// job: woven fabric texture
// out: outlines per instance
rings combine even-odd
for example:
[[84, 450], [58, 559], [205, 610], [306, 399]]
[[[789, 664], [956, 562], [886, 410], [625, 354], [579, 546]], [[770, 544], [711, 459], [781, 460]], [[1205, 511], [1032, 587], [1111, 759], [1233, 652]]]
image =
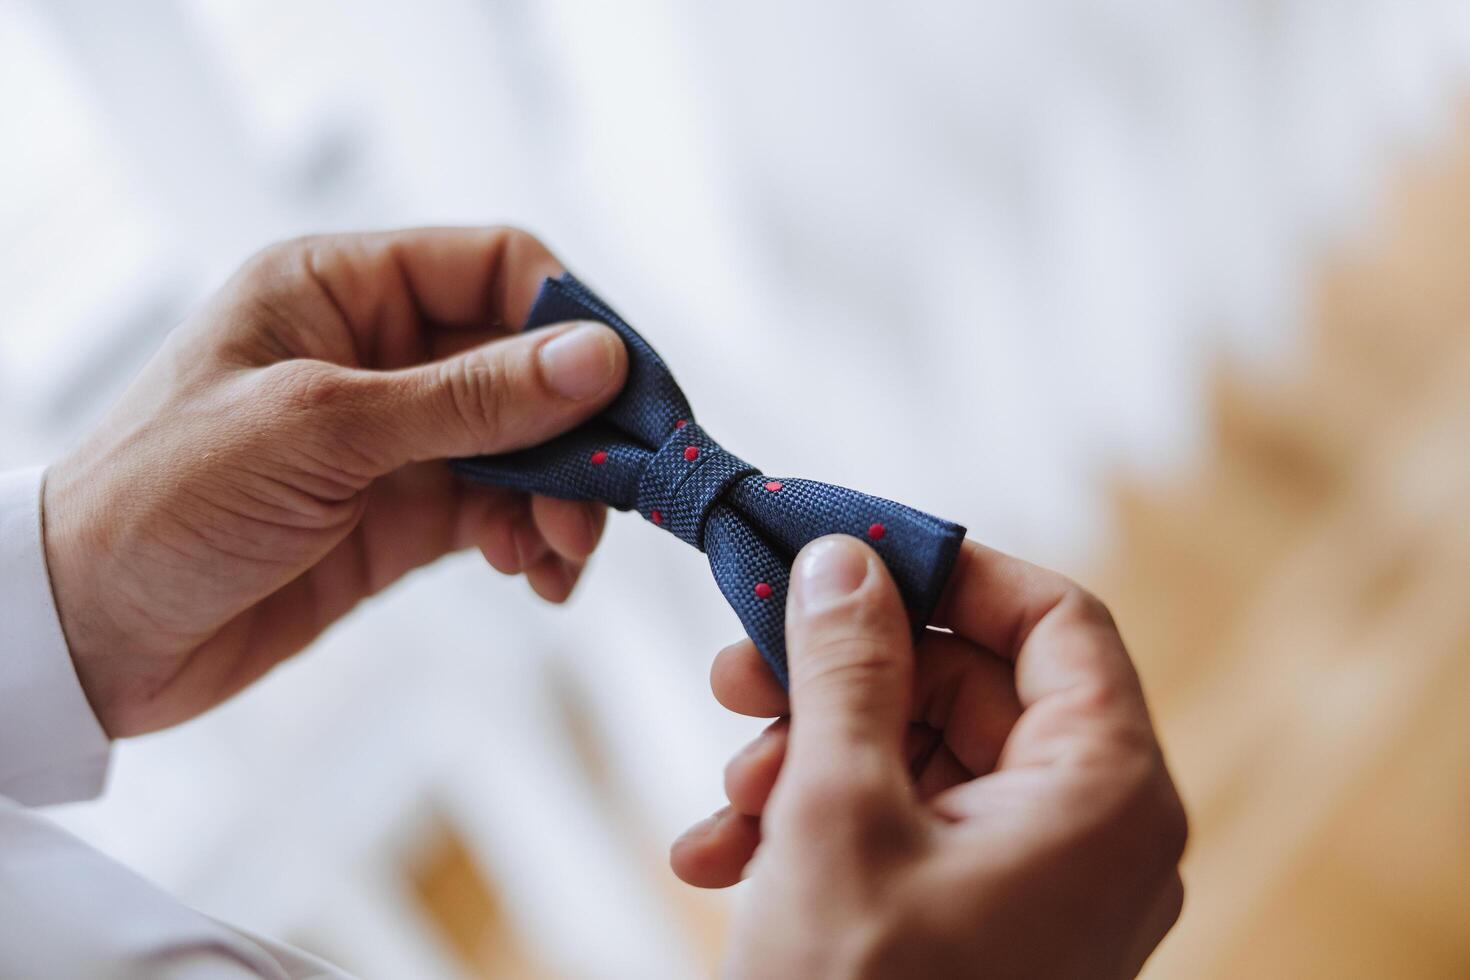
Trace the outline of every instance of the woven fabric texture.
[[544, 282], [528, 318], [527, 329], [573, 320], [594, 320], [607, 324], [622, 337], [629, 355], [628, 379], [622, 392], [599, 416], [569, 433], [520, 452], [455, 460], [450, 465], [469, 479], [559, 498], [602, 501], [619, 510], [637, 510], [646, 520], [705, 552], [718, 585], [781, 685], [788, 685], [784, 621], [789, 572], [794, 555], [809, 541], [829, 533], [847, 533], [866, 541], [879, 553], [894, 577], [916, 632], [924, 628], [943, 590], [965, 532], [964, 527], [894, 502], [824, 483], [769, 475], [726, 451], [696, 423], [687, 400], [663, 361], [647, 342], [586, 287], [569, 274]]

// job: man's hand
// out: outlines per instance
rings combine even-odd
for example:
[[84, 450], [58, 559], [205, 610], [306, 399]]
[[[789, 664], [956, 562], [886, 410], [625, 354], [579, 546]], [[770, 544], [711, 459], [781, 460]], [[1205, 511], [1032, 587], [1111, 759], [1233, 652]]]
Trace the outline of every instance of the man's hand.
[[734, 883], [748, 870], [752, 879], [731, 940], [731, 975], [762, 978], [879, 977], [1132, 977], [1178, 917], [1184, 892], [1177, 868], [1187, 834], [1184, 814], [1154, 736], [1139, 685], [1115, 626], [1099, 602], [1063, 578], [966, 542], [935, 622], [953, 632], [927, 631], [915, 651], [898, 594], [878, 556], [854, 538], [831, 537], [807, 546], [793, 568], [787, 624], [791, 677], [790, 704], [747, 641], [723, 651], [712, 670], [715, 694], [731, 710], [757, 716], [785, 715], [729, 764], [725, 782], [731, 805], [694, 828], [673, 845], [673, 869], [691, 884], [717, 888]]
[[500, 572], [525, 574], [536, 592], [553, 602], [565, 600], [602, 531], [604, 508], [463, 484], [440, 462], [441, 458], [524, 448], [577, 425], [614, 398], [626, 374], [626, 351], [611, 329], [584, 323], [517, 335], [541, 281], [563, 271], [556, 259], [525, 233], [502, 229], [435, 229], [303, 239], [270, 248], [249, 262], [201, 311], [174, 333], [94, 436], [47, 472], [43, 499], [45, 545], [61, 621], [85, 692], [109, 735], [133, 735], [183, 721], [228, 697], [301, 648], [360, 600], [446, 552], [476, 545]]

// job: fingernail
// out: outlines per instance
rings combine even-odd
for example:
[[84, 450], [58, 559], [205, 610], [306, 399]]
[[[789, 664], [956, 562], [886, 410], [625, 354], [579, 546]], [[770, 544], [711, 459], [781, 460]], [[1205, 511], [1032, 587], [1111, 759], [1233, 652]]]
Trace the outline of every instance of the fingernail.
[[783, 731], [787, 724], [786, 719], [778, 719], [766, 727], [752, 740], [748, 742], [737, 752], [732, 761], [743, 759], [761, 750]]
[[519, 567], [518, 571], [523, 572], [542, 557], [546, 549], [543, 538], [527, 524], [517, 524], [512, 532], [512, 539]]
[[610, 382], [615, 369], [614, 338], [606, 327], [584, 322], [555, 337], [541, 346], [538, 355], [545, 382], [552, 390], [566, 398], [579, 400], [601, 394]]
[[768, 742], [769, 738], [768, 730], [760, 733], [753, 739], [742, 746], [731, 760], [731, 763], [748, 758], [754, 754]]
[[729, 809], [727, 806], [691, 826], [678, 837], [676, 841], [695, 840], [707, 836], [717, 826]]
[[798, 605], [806, 609], [812, 609], [843, 598], [859, 588], [867, 577], [868, 561], [862, 546], [853, 538], [835, 534], [809, 545], [799, 556], [793, 579], [793, 593]]

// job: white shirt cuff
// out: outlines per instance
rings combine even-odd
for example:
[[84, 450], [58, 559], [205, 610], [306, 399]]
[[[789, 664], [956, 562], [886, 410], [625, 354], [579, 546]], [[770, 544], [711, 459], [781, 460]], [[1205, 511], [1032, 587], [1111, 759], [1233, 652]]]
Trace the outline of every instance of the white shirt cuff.
[[49, 580], [42, 537], [41, 492], [45, 470], [37, 469], [0, 473], [0, 794], [27, 805], [42, 805], [94, 798], [103, 789], [110, 756], [110, 743], [83, 692], [62, 631]]

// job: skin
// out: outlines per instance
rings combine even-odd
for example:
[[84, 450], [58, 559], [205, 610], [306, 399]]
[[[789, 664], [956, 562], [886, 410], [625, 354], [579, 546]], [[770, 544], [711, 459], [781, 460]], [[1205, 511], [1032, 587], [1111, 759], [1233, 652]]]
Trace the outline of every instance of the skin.
[[436, 229], [309, 238], [270, 247], [247, 263], [204, 307], [176, 330], [86, 444], [49, 467], [43, 491], [44, 541], [61, 622], [84, 690], [105, 731], [118, 738], [183, 722], [229, 697], [299, 650], [362, 599], [448, 552], [476, 546], [500, 572], [524, 575], [538, 595], [554, 603], [566, 600], [602, 531], [605, 508], [470, 485], [453, 477], [440, 459], [531, 446], [584, 421], [615, 396], [626, 374], [626, 354], [614, 332], [590, 325], [592, 353], [575, 365], [594, 378], [576, 398], [551, 387], [539, 353], [573, 325], [518, 335], [540, 282], [564, 269], [540, 243], [521, 231], [493, 229]]
[[[442, 459], [530, 446], [578, 425], [613, 399], [626, 377], [626, 351], [606, 327], [570, 324], [518, 333], [540, 282], [563, 267], [535, 238], [509, 229], [422, 229], [301, 239], [262, 251], [175, 333], [88, 441], [49, 468], [43, 490], [43, 536], [58, 612], [82, 687], [107, 734], [122, 737], [174, 725], [218, 704], [300, 650], [362, 599], [448, 552], [477, 546], [500, 572], [523, 575], [542, 598], [564, 601], [602, 533], [603, 508], [475, 486], [453, 479]], [[1125, 650], [1109, 615], [1098, 601], [1064, 578], [966, 542], [934, 623], [915, 648], [895, 587], [875, 553], [852, 537], [815, 541], [796, 558], [788, 601], [789, 698], [774, 682], [747, 640], [721, 652], [712, 670], [715, 696], [734, 712], [780, 719], [727, 767], [728, 806], [674, 843], [673, 869], [690, 884], [721, 888], [748, 876], [752, 895], [736, 922], [728, 971], [732, 977], [1132, 977], [1179, 914], [1185, 821]]]
[[[674, 872], [693, 885], [722, 888], [748, 876], [750, 893], [735, 921], [728, 976], [765, 978], [878, 977], [1133, 977], [1179, 915], [1184, 893], [1178, 869], [1187, 834], [1185, 815], [1153, 733], [1141, 690], [1113, 621], [1101, 602], [1060, 576], [966, 541], [934, 623], [915, 647], [897, 591], [876, 553], [854, 538], [815, 541], [797, 557], [788, 604], [789, 698], [771, 678], [748, 639], [721, 651], [711, 673], [715, 696], [733, 711], [761, 717], [783, 716], [730, 762], [725, 775], [730, 805], [686, 833], [670, 852]], [[844, 557], [857, 566], [852, 591], [834, 598], [813, 596], [811, 566]]]

